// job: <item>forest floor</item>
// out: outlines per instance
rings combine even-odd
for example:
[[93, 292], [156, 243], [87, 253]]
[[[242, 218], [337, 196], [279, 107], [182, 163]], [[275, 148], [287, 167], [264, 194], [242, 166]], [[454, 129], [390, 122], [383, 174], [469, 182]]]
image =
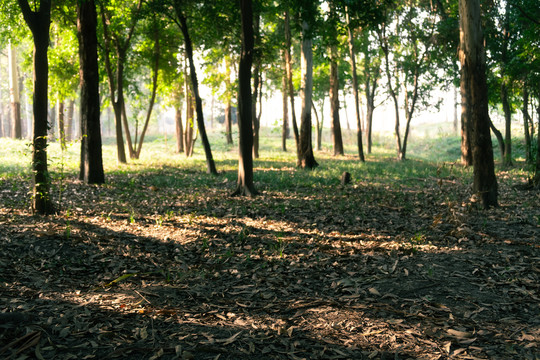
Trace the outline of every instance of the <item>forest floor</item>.
[[[85, 186], [69, 174], [62, 185], [63, 209], [57, 216], [33, 217], [28, 206], [28, 178], [20, 176], [2, 178], [0, 200], [0, 357], [18, 359], [419, 359], [540, 359], [540, 192], [519, 187], [525, 179], [504, 171], [498, 172], [500, 207], [483, 211], [470, 192], [470, 170], [432, 165], [427, 174], [403, 176], [404, 169], [422, 166], [413, 161], [393, 165], [401, 175], [383, 170], [368, 178], [355, 167], [350, 185], [340, 185], [341, 168], [328, 175], [319, 169], [308, 175], [279, 160], [255, 171], [260, 196], [254, 198], [230, 197], [236, 178], [234, 162], [217, 178], [196, 169], [159, 165], [108, 174], [106, 186]], [[358, 162], [351, 157], [339, 160], [341, 164]], [[321, 167], [331, 168], [333, 159]]]

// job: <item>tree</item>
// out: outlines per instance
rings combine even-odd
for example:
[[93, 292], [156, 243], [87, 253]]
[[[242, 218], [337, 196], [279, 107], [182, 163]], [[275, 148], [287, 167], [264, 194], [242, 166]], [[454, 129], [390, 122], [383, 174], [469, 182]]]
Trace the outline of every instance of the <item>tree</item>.
[[312, 169], [318, 166], [318, 164], [314, 157], [312, 143], [312, 119], [311, 114], [313, 87], [313, 53], [312, 42], [313, 32], [312, 25], [315, 21], [315, 15], [316, 9], [313, 3], [309, 2], [304, 2], [304, 6], [300, 12], [302, 32], [301, 55], [301, 97], [302, 101], [300, 127], [298, 166], [304, 169]]
[[239, 158], [237, 188], [233, 193], [233, 195], [253, 196], [257, 194], [253, 181], [253, 161], [252, 154], [253, 142], [252, 119], [251, 69], [253, 61], [254, 44], [253, 21], [253, 11], [252, 0], [240, 0], [242, 33], [241, 37], [242, 45], [238, 74], [238, 88], [239, 94], [238, 99], [239, 117], [238, 115], [239, 137]]
[[334, 3], [330, 1], [329, 6], [328, 22], [330, 26], [328, 35], [329, 45], [330, 75], [330, 90], [329, 94], [331, 110], [331, 131], [334, 151], [334, 155], [343, 155], [344, 152], [339, 113], [339, 86], [338, 63], [338, 36], [337, 25], [339, 22]]
[[489, 128], [488, 101], [486, 73], [485, 50], [483, 44], [483, 33], [481, 23], [479, 0], [459, 0], [460, 28], [460, 46], [459, 57], [461, 64], [461, 91], [462, 101], [470, 129], [474, 175], [473, 189], [479, 196], [485, 209], [498, 206], [498, 199], [497, 180], [495, 176], [492, 146]]
[[217, 175], [217, 171], [215, 165], [212, 155], [210, 144], [206, 133], [202, 105], [202, 101], [199, 93], [196, 69], [193, 57], [193, 47], [187, 23], [187, 20], [183, 12], [181, 1], [175, 0], [174, 3], [174, 8], [180, 28], [183, 34], [186, 54], [189, 62], [190, 76], [193, 94], [195, 98], [195, 105], [197, 122], [206, 157], [207, 168], [207, 172], [214, 175]]
[[42, 0], [38, 9], [34, 11], [31, 9], [27, 0], [18, 0], [25, 21], [32, 33], [34, 45], [34, 56], [33, 60], [34, 72], [33, 105], [33, 149], [32, 158], [33, 180], [33, 210], [39, 214], [46, 215], [54, 212], [54, 208], [50, 192], [51, 179], [48, 172], [47, 155], [47, 134], [48, 80], [48, 60], [47, 55], [49, 43], [49, 38], [51, 18], [51, 0]]
[[[356, 60], [356, 51], [353, 32], [353, 27], [351, 22], [350, 15], [348, 8], [346, 10], [347, 33], [348, 35], [349, 55], [351, 64], [352, 80], [352, 85], [355, 102], [355, 113], [357, 121], [357, 136], [358, 152], [359, 158], [361, 162], [365, 162], [365, 158], [364, 154], [362, 136], [362, 127], [360, 113], [360, 100], [358, 87], [359, 87], [357, 71]], [[371, 151], [371, 146], [368, 146], [369, 151], [367, 152], [370, 153]], [[368, 93], [368, 89], [366, 89], [366, 96]], [[369, 141], [369, 145], [371, 145]], [[368, 84], [369, 87], [369, 81]], [[371, 132], [371, 126], [370, 129]]]
[[81, 89], [80, 102], [81, 136], [82, 134], [81, 147], [81, 159], [79, 179], [89, 184], [101, 184], [105, 182], [103, 166], [100, 118], [99, 79], [99, 71], [97, 47], [97, 14], [94, 0], [84, 0], [77, 3], [77, 31], [79, 42], [80, 84]]
[[[127, 163], [126, 159], [122, 129], [122, 125], [126, 133], [126, 137], [130, 154], [130, 158], [134, 156], [133, 148], [125, 111], [124, 84], [124, 75], [127, 56], [139, 17], [143, 1], [137, 0], [135, 6], [130, 7], [128, 3], [124, 4], [122, 14], [119, 9], [100, 1], [102, 25], [103, 27], [103, 56], [109, 84], [110, 97], [115, 117], [115, 126], [117, 149], [117, 158], [119, 163]], [[126, 18], [130, 23], [125, 23]], [[117, 62], [113, 66], [113, 60]]]
[[21, 120], [20, 105], [20, 101], [19, 80], [17, 64], [17, 53], [16, 48], [10, 41], [8, 45], [8, 52], [9, 82], [11, 105], [11, 113], [12, 127], [11, 134], [13, 138], [18, 139], [22, 138]]

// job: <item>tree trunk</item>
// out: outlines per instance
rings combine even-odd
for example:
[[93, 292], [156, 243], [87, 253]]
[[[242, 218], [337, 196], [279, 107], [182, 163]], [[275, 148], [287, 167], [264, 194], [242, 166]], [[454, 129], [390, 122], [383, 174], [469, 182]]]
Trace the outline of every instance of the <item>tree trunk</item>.
[[77, 30], [78, 30], [81, 88], [80, 112], [82, 140], [81, 145], [81, 156], [80, 179], [89, 184], [101, 184], [105, 182], [102, 155], [102, 147], [100, 117], [99, 76], [99, 72], [97, 46], [97, 14], [94, 0], [89, 0], [78, 3]]
[[505, 162], [504, 161], [505, 153], [505, 146], [504, 139], [501, 132], [496, 128], [491, 119], [490, 117], [489, 119], [489, 123], [491, 131], [494, 133], [498, 142], [501, 156], [501, 163]]
[[10, 40], [8, 44], [8, 50], [9, 84], [10, 92], [12, 129], [11, 134], [12, 138], [17, 139], [22, 139], [21, 117], [20, 106], [20, 101], [19, 78], [17, 68], [17, 57], [16, 48], [12, 45]]
[[337, 56], [337, 47], [332, 45], [330, 52], [330, 93], [329, 95], [331, 107], [331, 131], [333, 143], [334, 155], [344, 155], [343, 143], [340, 123], [339, 108], [339, 86]]
[[359, 158], [361, 162], [365, 162], [364, 149], [363, 151], [362, 128], [360, 112], [360, 101], [358, 87], [358, 80], [356, 62], [356, 51], [355, 49], [353, 32], [348, 9], [346, 9], [346, 16], [348, 35], [349, 55], [351, 64], [352, 78], [353, 93], [355, 101], [355, 111], [357, 123], [357, 138], [358, 152]]
[[512, 148], [511, 125], [511, 117], [512, 111], [510, 103], [508, 97], [508, 87], [504, 79], [501, 88], [501, 98], [505, 120], [505, 142], [503, 164], [506, 166], [512, 166]]
[[290, 27], [289, 12], [285, 10], [284, 19], [285, 41], [285, 50], [286, 68], [288, 81], [290, 102], [291, 113], [291, 117], [297, 152], [298, 161], [300, 161], [300, 136], [295, 113], [294, 94], [294, 88], [292, 78], [292, 71], [291, 48], [291, 34]]
[[180, 153], [184, 152], [183, 131], [182, 116], [182, 111], [181, 106], [177, 105], [176, 107], [175, 105], [175, 115], [176, 143], [176, 153]]
[[65, 110], [64, 101], [58, 100], [57, 103], [57, 109], [58, 131], [58, 138], [60, 142], [61, 148], [62, 150], [66, 150], [65, 128]]
[[42, 0], [38, 12], [32, 11], [27, 0], [18, 0], [21, 9], [25, 20], [33, 35], [34, 47], [34, 87], [33, 92], [34, 96], [33, 106], [34, 122], [32, 163], [33, 185], [33, 209], [36, 213], [46, 215], [54, 212], [54, 208], [50, 192], [50, 176], [48, 172], [47, 155], [47, 131], [48, 101], [48, 54], [51, 7], [51, 0]]
[[73, 138], [73, 128], [75, 101], [71, 98], [68, 103], [68, 107], [66, 117], [66, 123], [65, 138], [67, 142], [71, 142]]
[[253, 26], [254, 30], [254, 64], [252, 76], [253, 89], [252, 96], [252, 111], [253, 133], [253, 158], [255, 159], [259, 158], [259, 133], [260, 125], [257, 113], [257, 100], [259, 96], [259, 90], [261, 66], [261, 58], [260, 47], [261, 43], [260, 34], [260, 16], [257, 12], [254, 16], [254, 22]]
[[253, 180], [253, 164], [252, 151], [253, 145], [252, 114], [251, 73], [253, 58], [254, 45], [252, 0], [240, 0], [241, 12], [242, 34], [242, 47], [238, 75], [238, 102], [239, 150], [239, 158], [237, 188], [232, 195], [253, 196], [257, 194]]
[[481, 25], [480, 5], [478, 0], [459, 0], [460, 28], [460, 44], [459, 57], [461, 64], [462, 102], [468, 116], [471, 139], [474, 177], [473, 190], [480, 197], [482, 204], [486, 209], [492, 206], [498, 206], [498, 199], [497, 180], [495, 176], [492, 146], [489, 129], [488, 100], [486, 74], [485, 51], [483, 44], [483, 33]]
[[[533, 182], [537, 187], [540, 186], [540, 123], [537, 127], [537, 144], [536, 155], [535, 174], [533, 180]], [[536, 89], [538, 90], [537, 97], [537, 109], [536, 107], [537, 114], [537, 118], [540, 119], [540, 89]]]
[[194, 111], [193, 98], [192, 93], [187, 83], [186, 84], [186, 121], [184, 139], [184, 150], [187, 158], [193, 155], [194, 142]]
[[[286, 66], [285, 64], [282, 79], [282, 95], [283, 113], [282, 136], [282, 151], [287, 151], [287, 139], [289, 136], [289, 128], [288, 121], [289, 123], [288, 112], [288, 100], [287, 81], [287, 77]], [[286, 63], [285, 59], [283, 63]]]
[[153, 25], [157, 26], [154, 29], [154, 54], [152, 70], [152, 86], [151, 97], [149, 103], [146, 117], [145, 121], [139, 142], [138, 146], [135, 150], [135, 158], [139, 159], [146, 132], [149, 124], [155, 101], [157, 91], [158, 83], [159, 66], [160, 52], [160, 44], [159, 29], [156, 24]]
[[312, 169], [318, 166], [313, 154], [312, 141], [312, 136], [311, 132], [312, 128], [311, 110], [313, 85], [313, 58], [312, 39], [309, 33], [310, 28], [306, 20], [302, 20], [302, 25], [301, 65], [301, 93], [302, 105], [299, 150], [300, 150], [298, 166], [304, 169]]
[[[110, 60], [111, 46], [111, 39], [108, 30], [108, 26], [109, 20], [107, 19], [103, 4], [101, 4], [101, 17], [103, 26], [104, 38], [104, 59], [109, 85], [111, 104], [114, 112], [115, 130], [117, 149], [117, 160], [119, 164], [123, 164], [127, 163], [122, 128], [123, 76], [121, 72], [123, 68], [122, 59], [118, 58], [117, 61], [117, 73], [116, 78], [113, 72], [112, 65]], [[82, 125], [82, 119], [81, 117], [81, 127]]]
[[179, 17], [182, 32], [184, 37], [185, 49], [188, 58], [190, 70], [190, 75], [193, 93], [195, 98], [195, 103], [197, 123], [206, 158], [207, 170], [208, 174], [218, 175], [212, 155], [210, 144], [207, 135], [205, 127], [202, 105], [202, 101], [199, 93], [197, 76], [193, 56], [193, 52], [191, 39], [189, 35], [186, 18], [182, 13], [179, 8], [176, 8], [178, 19]]
[[529, 94], [527, 84], [523, 84], [523, 102], [522, 109], [524, 125], [525, 148], [526, 162], [530, 164], [533, 160], [531, 134], [529, 130], [529, 125], [532, 121], [532, 120], [528, 111], [529, 103]]
[[232, 129], [232, 109], [231, 100], [232, 96], [231, 92], [232, 92], [231, 82], [230, 77], [231, 79], [231, 61], [229, 56], [226, 56], [225, 59], [226, 72], [225, 77], [225, 84], [227, 93], [226, 97], [225, 112], [225, 133], [227, 144], [233, 144]]
[[395, 125], [394, 130], [396, 138], [396, 145], [397, 149], [398, 159], [401, 159], [402, 151], [402, 147], [400, 131], [400, 125], [399, 106], [397, 94], [392, 84], [392, 80], [390, 68], [389, 63], [389, 53], [388, 44], [386, 38], [384, 24], [383, 26], [383, 33], [379, 35], [382, 49], [383, 49], [385, 60], [385, 66], [388, 85], [388, 88], [394, 104], [395, 118]]
[[322, 116], [323, 118], [324, 102], [324, 98], [323, 98], [321, 106], [321, 119], [319, 119], [318, 113], [314, 103], [312, 99], [312, 109], [315, 116], [315, 120], [316, 140], [316, 147], [317, 151], [321, 151], [322, 149], [322, 137], [323, 121]]
[[453, 125], [454, 133], [457, 134], [458, 134], [458, 101], [457, 97], [458, 93], [457, 87], [454, 86], [453, 89], [454, 89], [453, 94]]

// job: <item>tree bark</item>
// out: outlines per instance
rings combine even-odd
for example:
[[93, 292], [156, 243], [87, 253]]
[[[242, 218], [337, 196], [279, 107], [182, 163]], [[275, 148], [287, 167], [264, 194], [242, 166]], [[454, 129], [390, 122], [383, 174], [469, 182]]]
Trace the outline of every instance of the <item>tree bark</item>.
[[459, 0], [460, 28], [460, 44], [459, 57], [461, 64], [462, 102], [468, 115], [471, 139], [474, 177], [473, 188], [474, 192], [479, 195], [484, 208], [494, 207], [498, 206], [498, 199], [497, 180], [495, 176], [492, 146], [489, 129], [488, 100], [486, 74], [485, 51], [483, 44], [483, 34], [480, 15], [480, 5], [478, 0]]
[[27, 0], [18, 0], [21, 9], [25, 20], [33, 35], [34, 47], [34, 55], [33, 59], [34, 67], [33, 110], [34, 120], [32, 165], [33, 183], [33, 209], [36, 213], [44, 215], [54, 213], [54, 208], [50, 192], [51, 179], [48, 172], [47, 155], [47, 131], [48, 101], [48, 52], [51, 17], [51, 0], [42, 0], [39, 9], [35, 12], [31, 10]]
[[512, 146], [511, 123], [511, 119], [512, 111], [510, 103], [508, 97], [508, 87], [504, 79], [501, 88], [501, 100], [502, 102], [505, 121], [505, 134], [504, 151], [503, 164], [506, 166], [512, 166]]
[[314, 103], [312, 98], [312, 110], [315, 116], [315, 120], [316, 142], [316, 149], [319, 151], [323, 150], [322, 149], [322, 134], [323, 124], [324, 104], [324, 98], [322, 99], [321, 108], [321, 118], [319, 118], [317, 110]]
[[176, 153], [180, 153], [184, 152], [183, 131], [182, 116], [182, 110], [180, 105], [176, 105], [178, 106], [175, 106], [175, 119], [176, 141]]
[[353, 93], [355, 101], [355, 111], [357, 123], [357, 138], [358, 152], [359, 158], [361, 162], [365, 162], [365, 159], [363, 147], [362, 130], [362, 126], [360, 112], [360, 101], [358, 87], [359, 86], [358, 81], [356, 61], [356, 51], [354, 41], [353, 31], [351, 23], [348, 9], [346, 9], [346, 16], [348, 36], [349, 54], [351, 64], [352, 78]]
[[501, 163], [505, 162], [504, 161], [505, 153], [505, 146], [504, 139], [501, 132], [497, 129], [490, 118], [489, 121], [490, 128], [493, 132], [495, 135], [499, 145], [499, 148], [501, 156]]
[[242, 39], [242, 47], [238, 75], [238, 102], [239, 150], [239, 158], [237, 187], [232, 195], [251, 196], [255, 196], [257, 192], [254, 186], [253, 177], [253, 161], [252, 154], [253, 142], [252, 119], [251, 69], [253, 61], [254, 42], [253, 25], [253, 13], [252, 0], [240, 0], [241, 11]]
[[291, 113], [291, 117], [293, 129], [293, 135], [294, 133], [298, 161], [300, 161], [300, 138], [298, 126], [296, 117], [294, 99], [294, 88], [292, 78], [292, 70], [291, 47], [291, 32], [290, 27], [289, 12], [285, 11], [284, 17], [285, 39], [285, 50], [286, 68], [288, 81], [290, 102]]
[[253, 85], [252, 100], [252, 111], [253, 133], [253, 158], [255, 159], [259, 158], [259, 132], [260, 126], [259, 119], [257, 115], [257, 100], [259, 96], [260, 75], [261, 69], [261, 57], [260, 48], [261, 44], [260, 31], [260, 15], [257, 13], [254, 14], [254, 22], [253, 26], [254, 30], [254, 62], [252, 78]]
[[344, 155], [343, 143], [340, 123], [339, 108], [339, 83], [337, 57], [337, 47], [332, 45], [330, 52], [330, 91], [329, 95], [331, 107], [331, 130], [333, 143], [334, 155]]
[[21, 116], [20, 107], [20, 98], [19, 79], [17, 65], [17, 55], [16, 48], [12, 45], [10, 40], [8, 44], [9, 89], [10, 89], [11, 113], [11, 119], [12, 129], [11, 134], [12, 138], [17, 139], [21, 139], [22, 137]]
[[302, 20], [302, 27], [301, 62], [301, 93], [302, 105], [299, 150], [300, 152], [299, 157], [298, 166], [304, 169], [312, 169], [318, 166], [313, 154], [312, 141], [312, 120], [311, 115], [313, 83], [313, 58], [312, 39], [309, 33], [310, 28], [306, 20]]
[[101, 184], [105, 182], [103, 166], [100, 115], [99, 80], [99, 72], [97, 46], [97, 14], [94, 0], [87, 0], [78, 3], [77, 29], [78, 31], [81, 87], [80, 113], [82, 141], [81, 142], [81, 154], [80, 179], [89, 184]]
[[62, 150], [66, 150], [65, 126], [65, 106], [64, 101], [58, 99], [57, 104], [57, 108], [58, 132], [58, 138], [60, 142], [61, 148]]
[[202, 105], [202, 101], [199, 93], [197, 76], [193, 56], [193, 51], [192, 44], [187, 25], [187, 20], [177, 5], [177, 7], [175, 7], [180, 24], [181, 30], [184, 37], [185, 50], [188, 58], [190, 71], [190, 77], [192, 85], [192, 89], [195, 100], [196, 115], [198, 128], [206, 157], [207, 171], [209, 174], [218, 175], [212, 155], [210, 144], [207, 135], [204, 120]]
[[138, 146], [135, 150], [135, 158], [139, 159], [146, 132], [150, 121], [155, 101], [157, 91], [158, 83], [159, 66], [160, 52], [160, 44], [159, 29], [156, 24], [153, 25], [157, 26], [154, 29], [154, 57], [152, 63], [152, 86], [151, 97], [149, 103], [146, 117], [145, 121], [139, 142]]
[[[282, 136], [282, 151], [287, 151], [287, 139], [289, 136], [289, 128], [288, 121], [289, 123], [288, 110], [288, 101], [287, 80], [286, 63], [285, 56], [283, 56], [284, 60], [284, 69], [282, 79], [282, 99], [283, 113]], [[285, 52], [282, 53], [285, 54]]]
[[379, 35], [381, 46], [384, 54], [385, 60], [385, 66], [388, 85], [388, 88], [394, 104], [395, 118], [395, 125], [394, 130], [396, 138], [396, 144], [398, 157], [401, 161], [402, 149], [402, 145], [400, 131], [400, 123], [399, 106], [397, 92], [392, 84], [392, 80], [390, 68], [389, 63], [389, 50], [385, 32], [386, 30], [385, 24], [384, 26], [383, 24], [382, 31]]
[[68, 103], [68, 107], [66, 117], [66, 124], [65, 137], [67, 142], [71, 142], [73, 138], [73, 127], [74, 115], [75, 101], [71, 98]]
[[526, 156], [526, 162], [530, 164], [533, 160], [532, 148], [531, 133], [529, 130], [529, 125], [532, 121], [531, 117], [528, 110], [529, 104], [529, 92], [526, 84], [524, 84], [522, 92], [523, 100], [522, 109], [524, 125], [525, 148]]
[[231, 75], [231, 70], [230, 57], [226, 55], [225, 60], [226, 72], [225, 77], [225, 81], [227, 96], [225, 107], [225, 133], [227, 144], [233, 144], [232, 129], [232, 114], [231, 97], [232, 99], [231, 90], [232, 92], [230, 79]]

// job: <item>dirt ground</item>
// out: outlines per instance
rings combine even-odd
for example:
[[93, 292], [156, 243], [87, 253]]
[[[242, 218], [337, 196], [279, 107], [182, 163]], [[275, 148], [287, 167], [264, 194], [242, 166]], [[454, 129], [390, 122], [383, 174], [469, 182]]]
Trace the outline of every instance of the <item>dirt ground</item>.
[[[459, 178], [423, 179], [393, 186], [366, 183], [354, 178], [350, 185], [298, 187], [285, 192], [267, 190], [254, 199], [228, 197], [235, 184], [226, 177], [217, 178], [213, 185], [179, 189], [156, 184], [152, 175], [134, 175], [129, 179], [109, 177], [107, 186], [87, 186], [69, 179], [63, 194], [64, 210], [58, 215], [43, 218], [31, 215], [25, 200], [28, 187], [23, 178], [2, 181], [0, 192], [0, 358], [13, 359], [379, 359], [540, 359], [540, 191], [521, 189], [499, 175], [500, 208], [481, 210]], [[161, 176], [178, 176], [177, 170], [167, 169]]]

